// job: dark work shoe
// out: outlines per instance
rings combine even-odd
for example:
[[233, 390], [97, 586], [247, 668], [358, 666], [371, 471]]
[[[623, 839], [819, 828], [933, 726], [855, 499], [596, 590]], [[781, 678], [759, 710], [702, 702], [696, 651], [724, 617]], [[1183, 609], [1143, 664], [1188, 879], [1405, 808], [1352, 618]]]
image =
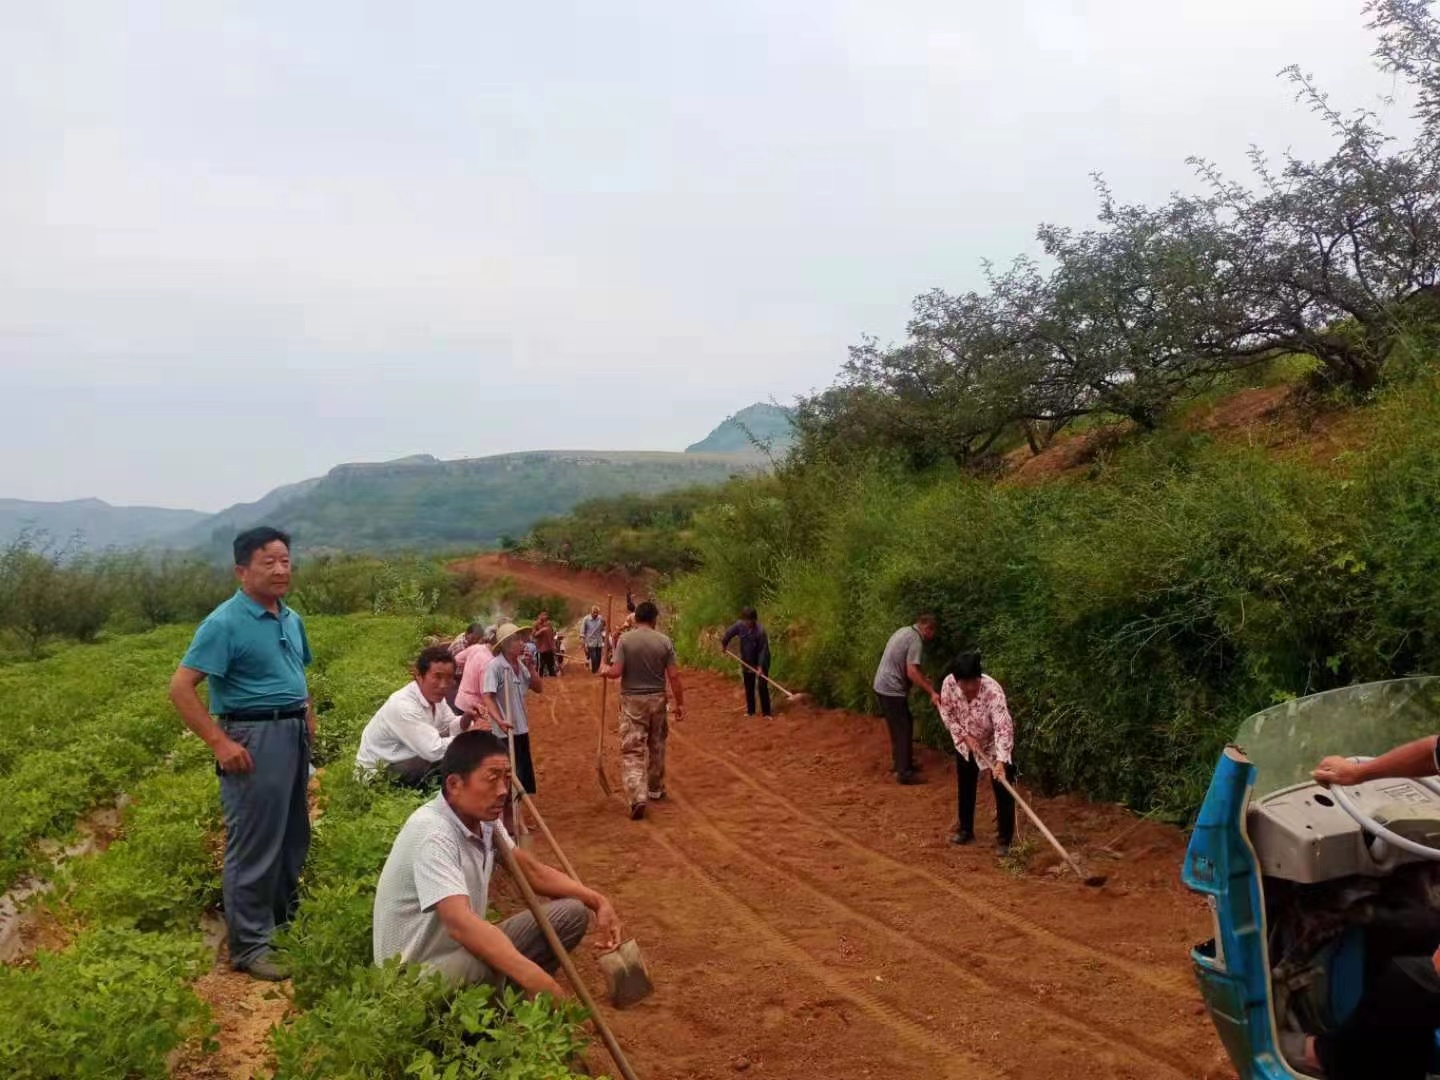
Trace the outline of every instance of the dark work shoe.
[[922, 784], [920, 777], [913, 769], [897, 775], [897, 782], [902, 785], [908, 786]]
[[1004, 858], [1010, 854], [1011, 848], [1011, 844], [1004, 842], [997, 842], [995, 850], [997, 857]]
[[660, 801], [666, 799], [666, 793], [663, 789], [659, 791], [651, 791], [647, 792], [647, 801]]
[[268, 982], [282, 982], [290, 979], [291, 975], [289, 969], [283, 965], [268, 957], [265, 957], [253, 962], [242, 970], [255, 979]]
[[631, 805], [629, 815], [631, 820], [640, 820], [644, 818], [646, 811], [646, 802], [639, 802]]
[[962, 846], [974, 843], [975, 839], [973, 832], [965, 830], [958, 829], [951, 833], [948, 839], [950, 843]]

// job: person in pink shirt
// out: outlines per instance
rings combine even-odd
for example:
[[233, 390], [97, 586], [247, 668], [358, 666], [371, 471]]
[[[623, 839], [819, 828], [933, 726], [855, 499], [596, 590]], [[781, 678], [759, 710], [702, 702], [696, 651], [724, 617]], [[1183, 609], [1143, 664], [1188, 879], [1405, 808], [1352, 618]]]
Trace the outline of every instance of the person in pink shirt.
[[[977, 751], [996, 769], [1004, 769], [1005, 778], [1013, 784], [1016, 774], [1013, 762], [1014, 728], [1003, 689], [996, 680], [983, 674], [980, 653], [968, 652], [956, 656], [941, 685], [939, 714], [954, 742], [956, 753], [957, 796], [959, 828], [950, 838], [952, 843], [963, 845], [974, 842], [974, 817], [980, 765], [976, 756]], [[1007, 855], [1014, 833], [1015, 809], [1013, 797], [991, 773], [997, 816], [997, 855]]]
[[481, 640], [462, 651], [456, 658], [458, 667], [463, 665], [463, 670], [458, 678], [455, 706], [458, 711], [463, 713], [473, 707], [483, 709], [483, 686], [486, 669], [495, 655], [491, 646], [495, 636], [495, 627], [486, 627]]

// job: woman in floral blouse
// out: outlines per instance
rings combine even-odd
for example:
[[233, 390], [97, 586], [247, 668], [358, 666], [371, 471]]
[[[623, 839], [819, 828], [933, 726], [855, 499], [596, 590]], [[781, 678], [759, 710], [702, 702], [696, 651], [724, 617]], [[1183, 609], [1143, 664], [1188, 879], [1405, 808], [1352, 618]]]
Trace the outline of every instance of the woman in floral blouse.
[[[1003, 689], [998, 682], [982, 672], [980, 653], [968, 652], [955, 657], [943, 681], [940, 693], [940, 716], [955, 743], [959, 829], [948, 838], [952, 843], [964, 845], [974, 842], [974, 820], [977, 786], [980, 768], [975, 756], [976, 750], [997, 768], [1004, 767], [1006, 779], [1013, 784], [1016, 775], [1013, 761], [1014, 729]], [[1014, 800], [1004, 786], [992, 777], [997, 817], [997, 855], [1008, 854], [1014, 831]]]

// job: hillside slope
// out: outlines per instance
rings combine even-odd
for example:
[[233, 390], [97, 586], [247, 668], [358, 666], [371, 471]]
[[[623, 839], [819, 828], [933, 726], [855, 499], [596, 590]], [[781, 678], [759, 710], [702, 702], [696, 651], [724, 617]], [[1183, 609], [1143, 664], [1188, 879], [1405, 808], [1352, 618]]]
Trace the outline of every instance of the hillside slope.
[[8, 544], [25, 531], [45, 533], [53, 542], [63, 545], [78, 535], [87, 550], [95, 551], [113, 547], [134, 547], [161, 541], [186, 528], [206, 520], [209, 516], [199, 511], [150, 507], [115, 506], [98, 499], [90, 498], [60, 502], [40, 502], [16, 499], [0, 499], [0, 545]]
[[754, 471], [758, 466], [753, 456], [650, 452], [543, 451], [448, 461], [423, 456], [385, 463], [340, 465], [321, 478], [278, 490], [259, 502], [230, 508], [177, 538], [220, 555], [237, 529], [263, 522], [292, 531], [297, 544], [308, 549], [364, 550], [441, 549], [491, 545], [507, 535], [522, 535], [537, 519], [565, 512], [582, 500], [626, 493], [650, 493], [688, 486], [723, 482], [734, 474]]
[[795, 437], [793, 411], [784, 407], [767, 403], [755, 403], [730, 416], [709, 433], [704, 439], [687, 447], [685, 453], [730, 453], [757, 452], [756, 442], [778, 456], [788, 449]]

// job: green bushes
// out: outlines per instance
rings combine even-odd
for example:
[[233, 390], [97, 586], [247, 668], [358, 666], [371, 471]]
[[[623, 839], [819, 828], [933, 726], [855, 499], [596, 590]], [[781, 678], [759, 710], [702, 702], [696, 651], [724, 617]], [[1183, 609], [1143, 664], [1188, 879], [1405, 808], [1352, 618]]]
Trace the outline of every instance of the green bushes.
[[208, 1035], [208, 1010], [185, 985], [209, 965], [209, 954], [196, 935], [185, 937], [146, 934], [121, 927], [83, 936], [74, 946], [60, 953], [40, 953], [32, 969], [0, 967], [0, 1072], [11, 1080], [110, 1080], [115, 1077], [160, 1079], [168, 1076], [167, 1056], [187, 1039]]
[[188, 631], [170, 628], [125, 640], [123, 646], [97, 649], [74, 647], [38, 663], [0, 668], [0, 806], [0, 888], [7, 887], [29, 863], [35, 840], [64, 834], [98, 799], [111, 796], [155, 766], [180, 740], [182, 728], [166, 696], [167, 681], [188, 639]]
[[[879, 461], [857, 467], [812, 463], [784, 471], [774, 497], [757, 488], [697, 517], [704, 570], [679, 580], [668, 594], [678, 618], [678, 644], [688, 660], [700, 660], [700, 630], [730, 620], [741, 603], [758, 602], [774, 641], [775, 672], [840, 705], [867, 708], [874, 667], [888, 634], [925, 608], [940, 614], [942, 635], [927, 651], [927, 667], [937, 671], [959, 647], [979, 647], [1008, 692], [1018, 721], [1020, 765], [1040, 782], [1183, 817], [1199, 802], [1216, 754], [1244, 716], [1277, 700], [1361, 680], [1440, 667], [1440, 381], [1432, 376], [1388, 390], [1369, 411], [1370, 449], [1350, 456], [1344, 473], [1170, 429], [1122, 446], [1094, 465], [1090, 476], [1022, 488], [940, 471], [918, 474]], [[932, 738], [939, 734], [927, 704], [921, 712]]]
[[343, 981], [337, 982], [306, 1013], [275, 1033], [276, 1080], [323, 1080], [340, 1075], [355, 1080], [382, 1080], [407, 1074], [426, 1080], [468, 1076], [505, 1080], [561, 1080], [572, 1077], [571, 1064], [584, 1045], [579, 1036], [580, 1013], [573, 1005], [557, 1009], [549, 1003], [527, 1002], [513, 988], [501, 996], [486, 984], [451, 991], [435, 976], [426, 977], [391, 963], [382, 968], [367, 964], [350, 969]]

